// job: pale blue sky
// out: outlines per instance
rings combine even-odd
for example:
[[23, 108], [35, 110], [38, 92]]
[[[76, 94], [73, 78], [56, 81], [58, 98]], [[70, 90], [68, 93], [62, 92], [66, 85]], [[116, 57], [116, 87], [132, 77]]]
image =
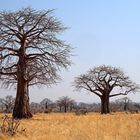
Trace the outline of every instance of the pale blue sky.
[[[91, 95], [87, 94], [83, 91], [80, 93], [73, 91], [71, 84], [75, 76], [86, 72], [90, 68], [104, 64], [109, 65], [120, 67], [130, 76], [132, 80], [139, 84], [140, 84], [140, 67], [139, 63], [140, 53], [140, 0], [76, 0], [14, 0], [0, 0], [0, 10], [14, 10], [29, 6], [36, 9], [43, 10], [52, 9], [56, 9], [54, 14], [67, 26], [71, 28], [64, 33], [63, 32], [62, 38], [72, 45], [71, 46], [75, 48], [73, 53], [77, 56], [72, 57], [73, 64], [69, 71], [62, 71], [61, 76], [63, 80], [61, 83], [56, 86], [55, 85], [48, 89], [49, 88], [44, 87], [38, 90], [37, 88], [31, 89], [30, 93], [31, 101], [39, 102], [46, 97], [55, 100], [59, 97], [64, 96], [69, 96], [78, 101], [93, 102], [99, 101], [98, 97]], [[0, 98], [10, 93], [15, 96], [15, 91], [6, 91], [1, 89]], [[140, 101], [140, 95], [137, 94], [129, 96], [135, 101]]]

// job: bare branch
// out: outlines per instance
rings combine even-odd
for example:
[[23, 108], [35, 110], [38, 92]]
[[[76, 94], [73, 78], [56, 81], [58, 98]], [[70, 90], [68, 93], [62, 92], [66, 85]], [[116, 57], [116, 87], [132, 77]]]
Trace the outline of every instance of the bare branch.
[[[85, 89], [95, 94], [100, 97], [106, 95], [110, 97], [112, 97], [120, 95], [127, 95], [128, 93], [135, 92], [139, 89], [139, 86], [134, 83], [130, 80], [128, 76], [125, 76], [123, 72], [121, 70], [114, 67], [108, 66], [98, 66], [100, 67], [96, 67], [87, 72], [87, 74], [81, 75], [75, 79], [74, 84], [76, 89], [78, 90]], [[114, 89], [124, 91], [116, 94], [112, 93], [113, 88]]]
[[29, 8], [25, 8], [15, 12], [0, 12], [0, 59], [1, 63], [0, 64], [0, 72], [1, 80], [4, 79], [9, 82], [3, 82], [6, 83], [14, 82], [16, 81], [8, 81], [9, 78], [15, 76], [17, 81], [18, 77], [23, 75], [24, 80], [28, 82], [29, 85], [42, 84], [46, 85], [47, 84], [52, 85], [50, 84], [56, 83], [56, 81], [60, 79], [58, 72], [62, 68], [67, 69], [71, 64], [70, 57], [71, 47], [63, 41], [56, 36], [60, 33], [66, 29], [63, 25], [53, 14], [53, 10], [41, 11], [37, 11], [33, 9]]

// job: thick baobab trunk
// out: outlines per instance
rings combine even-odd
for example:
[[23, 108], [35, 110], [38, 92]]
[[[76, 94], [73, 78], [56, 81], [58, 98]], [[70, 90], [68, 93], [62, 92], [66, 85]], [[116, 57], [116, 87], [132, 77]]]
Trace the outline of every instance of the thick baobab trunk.
[[109, 104], [109, 95], [108, 94], [104, 94], [103, 96], [102, 94], [101, 101], [101, 114], [105, 114], [110, 113]]
[[27, 75], [26, 68], [27, 70], [25, 58], [26, 57], [25, 52], [25, 45], [23, 42], [23, 46], [22, 44], [20, 51], [19, 49], [19, 60], [18, 64], [17, 79], [17, 92], [16, 97], [15, 104], [13, 112], [13, 117], [16, 118], [22, 119], [23, 118], [28, 118], [32, 117], [32, 115], [30, 111], [29, 100], [29, 92], [27, 78], [26, 73]]
[[31, 118], [32, 116], [31, 111], [30, 113], [29, 99], [28, 86], [26, 82], [24, 81], [18, 83], [17, 92], [15, 103], [14, 109], [13, 112], [13, 117], [16, 118], [22, 119], [23, 118]]

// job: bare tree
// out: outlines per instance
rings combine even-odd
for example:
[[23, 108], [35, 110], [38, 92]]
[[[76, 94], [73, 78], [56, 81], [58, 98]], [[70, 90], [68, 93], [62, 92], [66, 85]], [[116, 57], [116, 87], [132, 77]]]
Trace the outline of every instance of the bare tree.
[[40, 103], [43, 108], [43, 109], [47, 110], [51, 105], [53, 103], [50, 99], [46, 98], [44, 99], [40, 102]]
[[62, 111], [62, 107], [63, 107], [65, 114], [67, 112], [73, 101], [72, 99], [67, 96], [63, 96], [65, 97], [61, 97], [58, 101], [57, 99], [57, 104], [58, 104], [60, 108], [60, 113]]
[[75, 80], [74, 84], [76, 89], [79, 90], [84, 89], [91, 92], [96, 95], [100, 97], [101, 101], [101, 113], [108, 113], [110, 112], [109, 105], [109, 98], [121, 95], [127, 95], [128, 93], [135, 92], [139, 89], [138, 85], [137, 85], [130, 80], [128, 76], [125, 76], [123, 72], [118, 68], [103, 65], [103, 66], [96, 67], [88, 71], [87, 74], [80, 75], [79, 77], [75, 78]]
[[121, 104], [123, 106], [123, 110], [126, 111], [130, 110], [129, 109], [129, 106], [131, 102], [132, 104], [132, 100], [131, 100], [127, 97], [126, 97], [116, 100], [116, 102]]
[[7, 113], [11, 113], [13, 109], [15, 100], [16, 99], [12, 98], [14, 97], [9, 95], [7, 96], [3, 99], [2, 97], [0, 100], [0, 104], [4, 106], [5, 108], [5, 112]]
[[69, 111], [72, 112], [75, 108], [76, 110], [77, 104], [77, 102], [75, 100], [71, 99], [69, 103]]
[[56, 102], [57, 106], [59, 107], [59, 111], [62, 112], [62, 107], [63, 105], [60, 99], [59, 98]]
[[79, 102], [78, 107], [81, 109], [87, 109], [89, 105], [89, 104], [83, 102]]
[[7, 87], [11, 85], [16, 84], [17, 91], [15, 104], [13, 112], [13, 118], [28, 118], [32, 117], [29, 106], [29, 86], [36, 85], [50, 85], [56, 82], [60, 77], [57, 72], [60, 71], [60, 68], [68, 68], [71, 63], [69, 59], [70, 55], [71, 47], [58, 38], [59, 34], [66, 29], [60, 21], [52, 14], [53, 10], [43, 11], [39, 11], [29, 8], [25, 8], [18, 11], [12, 12], [0, 12], [0, 78], [3, 83]]
[[41, 113], [42, 112], [41, 105], [39, 103], [31, 102], [30, 105], [30, 109], [33, 114], [37, 113]]

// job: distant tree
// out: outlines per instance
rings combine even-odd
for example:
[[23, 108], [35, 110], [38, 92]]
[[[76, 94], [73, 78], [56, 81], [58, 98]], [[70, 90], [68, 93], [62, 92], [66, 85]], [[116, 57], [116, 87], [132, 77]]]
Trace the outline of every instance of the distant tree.
[[134, 105], [139, 111], [140, 109], [140, 103], [134, 103]]
[[58, 19], [52, 14], [52, 10], [43, 11], [39, 11], [29, 8], [25, 8], [18, 11], [12, 12], [0, 12], [0, 78], [4, 85], [7, 87], [11, 85], [16, 85], [17, 92], [16, 97], [15, 104], [13, 112], [13, 118], [28, 118], [32, 117], [29, 106], [29, 86], [36, 85], [50, 85], [56, 83], [57, 80], [60, 79], [58, 72], [62, 68], [68, 68], [71, 63], [69, 59], [70, 55], [71, 47], [58, 38], [59, 34], [66, 29]]
[[83, 102], [79, 102], [78, 107], [81, 109], [87, 109], [88, 108], [88, 104]]
[[123, 110], [126, 111], [130, 110], [129, 109], [129, 107], [132, 102], [132, 100], [130, 99], [131, 98], [126, 97], [116, 100], [117, 103], [119, 103], [123, 106]]
[[96, 103], [89, 103], [79, 102], [77, 105], [77, 110], [81, 110], [79, 109], [84, 110], [86, 110], [88, 112], [94, 112], [92, 111], [97, 112], [97, 109], [99, 105]]
[[56, 102], [57, 106], [59, 107], [59, 111], [62, 112], [62, 107], [63, 105], [60, 99], [59, 98]]
[[48, 109], [49, 106], [53, 103], [50, 99], [47, 98], [43, 99], [40, 103], [40, 104], [44, 109]]
[[16, 99], [12, 98], [14, 97], [9, 95], [7, 96], [3, 99], [4, 98], [0, 98], [0, 104], [4, 106], [5, 108], [5, 112], [7, 113], [11, 113], [13, 109], [15, 100]]
[[32, 113], [35, 113], [33, 114], [40, 112], [38, 113], [42, 112], [41, 107], [39, 103], [31, 102], [30, 105], [30, 109]]
[[58, 101], [57, 99], [57, 104], [59, 105], [60, 109], [60, 111], [62, 111], [62, 107], [63, 107], [65, 114], [67, 112], [69, 107], [73, 101], [72, 99], [67, 96], [63, 96], [65, 97], [61, 97]]
[[122, 105], [123, 107], [122, 103], [118, 102], [118, 100], [116, 100], [113, 102], [114, 101], [110, 102], [110, 110], [113, 112], [115, 112], [120, 111], [118, 112], [123, 111]]
[[[77, 90], [85, 89], [85, 90], [89, 91], [94, 94], [101, 98], [101, 111], [102, 115], [104, 112], [105, 114], [110, 112], [109, 105], [109, 98], [121, 95], [127, 95], [128, 93], [137, 92], [139, 88], [136, 84], [132, 82], [128, 76], [124, 76], [126, 75], [118, 68], [103, 65], [103, 66], [96, 67], [88, 71], [87, 74], [80, 75], [80, 76], [75, 78], [74, 85]], [[117, 93], [118, 92], [120, 93]]]
[[77, 102], [75, 100], [71, 100], [69, 103], [69, 108], [70, 112], [76, 108], [77, 106]]

